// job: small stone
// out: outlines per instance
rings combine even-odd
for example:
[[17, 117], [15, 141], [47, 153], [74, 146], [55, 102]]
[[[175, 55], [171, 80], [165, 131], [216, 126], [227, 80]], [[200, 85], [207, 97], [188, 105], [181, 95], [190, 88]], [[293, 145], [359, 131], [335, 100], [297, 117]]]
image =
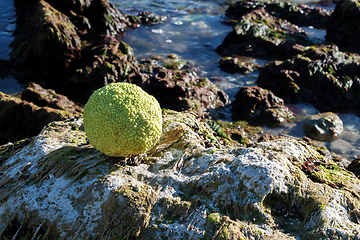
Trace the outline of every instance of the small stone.
[[341, 134], [343, 130], [343, 125], [342, 121], [338, 115], [334, 113], [330, 112], [322, 113], [310, 116], [305, 119], [302, 124], [302, 128], [306, 136], [310, 137], [312, 139], [328, 141], [333, 140]]

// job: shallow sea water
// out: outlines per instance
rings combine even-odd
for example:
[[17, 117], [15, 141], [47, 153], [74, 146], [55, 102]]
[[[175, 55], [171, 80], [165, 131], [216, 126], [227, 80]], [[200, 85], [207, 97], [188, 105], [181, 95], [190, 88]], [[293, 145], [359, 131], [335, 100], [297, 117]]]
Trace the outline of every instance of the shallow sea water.
[[[243, 86], [254, 86], [258, 75], [257, 70], [249, 75], [229, 74], [221, 71], [218, 65], [220, 57], [214, 50], [222, 41], [232, 28], [220, 22], [228, 5], [237, 1], [229, 0], [188, 0], [184, 1], [176, 0], [165, 1], [135, 0], [131, 1], [115, 0], [110, 0], [124, 13], [136, 15], [142, 11], [151, 11], [157, 14], [168, 16], [167, 20], [161, 24], [145, 26], [135, 29], [129, 29], [121, 38], [133, 48], [138, 59], [156, 57], [165, 57], [171, 54], [176, 54], [183, 60], [188, 61], [196, 70], [200, 77], [207, 77], [228, 94], [232, 100], [239, 89]], [[352, 114], [338, 114], [344, 123], [344, 133], [337, 139], [330, 142], [313, 141], [318, 145], [325, 146], [330, 150], [340, 154], [350, 160], [360, 156], [360, 119]], [[11, 35], [15, 28], [15, 15], [12, 1], [0, 0], [0, 58], [9, 59], [10, 47], [8, 47], [13, 38]], [[295, 120], [275, 129], [264, 128], [264, 133], [276, 135], [281, 134], [291, 135], [302, 138], [304, 134], [301, 128], [301, 122], [307, 115], [319, 113], [317, 109], [309, 105], [300, 104], [293, 107], [299, 115]], [[10, 94], [17, 94], [25, 88], [14, 79], [10, 77], [6, 79], [0, 79], [0, 91]], [[309, 26], [302, 28], [308, 32], [310, 37], [314, 39], [319, 43], [324, 42], [326, 31]], [[253, 61], [262, 65], [268, 61], [260, 59], [254, 59]], [[230, 113], [225, 120], [231, 120]], [[297, 3], [308, 1], [296, 0]], [[333, 9], [334, 5], [325, 8]]]

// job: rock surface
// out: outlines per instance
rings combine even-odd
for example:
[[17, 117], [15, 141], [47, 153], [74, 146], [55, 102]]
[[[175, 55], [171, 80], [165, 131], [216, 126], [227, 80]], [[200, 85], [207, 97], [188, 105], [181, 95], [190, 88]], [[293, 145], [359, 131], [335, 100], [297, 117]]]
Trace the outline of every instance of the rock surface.
[[261, 65], [253, 63], [254, 62], [247, 61], [247, 59], [243, 57], [235, 56], [229, 57], [231, 56], [226, 56], [228, 57], [222, 57], [219, 63], [221, 69], [226, 72], [233, 73], [248, 74], [256, 70], [261, 67]]
[[[101, 238], [106, 239], [197, 239], [206, 238], [229, 239], [251, 238], [262, 239], [317, 239], [324, 238], [359, 239], [360, 227], [358, 220], [360, 188], [360, 180], [351, 173], [341, 168], [335, 162], [301, 140], [283, 137], [272, 141], [266, 141], [248, 148], [240, 148], [225, 144], [195, 115], [166, 111], [164, 115], [164, 132], [159, 142], [137, 166], [123, 165], [124, 159], [107, 157], [89, 146], [84, 133], [81, 129], [81, 119], [51, 123], [37, 136], [17, 150], [2, 145], [0, 170], [2, 177], [0, 181], [0, 228], [2, 237], [11, 238], [15, 235], [65, 239]], [[205, 144], [210, 140], [216, 145], [210, 147]]]
[[250, 12], [255, 9], [264, 9], [270, 14], [278, 18], [284, 19], [290, 22], [299, 26], [312, 26], [318, 28], [325, 28], [327, 23], [329, 20], [331, 12], [327, 10], [320, 7], [311, 7], [306, 4], [296, 4], [289, 2], [275, 1], [267, 2], [252, 0], [245, 1], [239, 1], [229, 6], [225, 13], [226, 16], [234, 21], [235, 20], [239, 20], [245, 14]]
[[65, 96], [60, 94], [57, 94], [54, 90], [42, 88], [40, 85], [33, 82], [30, 82], [25, 90], [21, 94], [21, 100], [31, 102], [40, 107], [45, 107], [45, 106], [66, 111], [75, 114], [83, 113], [83, 109]]
[[0, 144], [4, 144], [8, 142], [15, 142], [25, 138], [36, 136], [41, 130], [45, 126], [49, 123], [53, 121], [60, 120], [64, 120], [80, 114], [78, 113], [74, 114], [63, 110], [56, 109], [49, 107], [40, 107], [31, 102], [23, 101], [20, 99], [0, 92]]
[[337, 114], [330, 112], [324, 112], [326, 113], [321, 113], [314, 115], [309, 116], [304, 119], [302, 123], [302, 128], [307, 136], [313, 139], [320, 140], [329, 141], [339, 137], [343, 130], [344, 129], [342, 120], [340, 118]]
[[[11, 62], [15, 69], [16, 77], [25, 81], [32, 81], [38, 83], [47, 83], [50, 88], [63, 90], [65, 94], [70, 95], [71, 91], [80, 88], [95, 90], [100, 87], [99, 81], [102, 82], [102, 86], [108, 82], [115, 81], [116, 77], [108, 79], [106, 74], [116, 71], [115, 75], [121, 75], [122, 79], [126, 77], [127, 72], [132, 73], [131, 59], [127, 60], [127, 53], [123, 53], [122, 49], [116, 48], [119, 44], [119, 40], [112, 49], [111, 43], [100, 42], [125, 31], [131, 23], [115, 6], [106, 0], [84, 1], [37, 1], [30, 1], [15, 0], [17, 23], [14, 40], [12, 44]], [[93, 70], [98, 77], [98, 82], [90, 82], [87, 77]], [[78, 69], [82, 70], [82, 76], [74, 80], [72, 76], [80, 73]], [[108, 64], [110, 58], [115, 63]], [[103, 73], [106, 66], [108, 71]], [[116, 60], [121, 63], [116, 65]], [[121, 64], [118, 69], [114, 68]], [[110, 56], [106, 56], [108, 51]], [[123, 63], [125, 58], [127, 63]]]
[[225, 92], [221, 90], [207, 78], [199, 78], [194, 70], [180, 70], [168, 69], [158, 66], [149, 66], [150, 71], [149, 78], [141, 87], [147, 92], [155, 97], [160, 103], [161, 107], [178, 111], [184, 111], [186, 110], [194, 112], [200, 116], [208, 115], [210, 110], [225, 106], [231, 103], [228, 96]]
[[257, 86], [253, 87], [246, 86], [241, 88], [235, 96], [235, 99], [232, 103], [232, 108], [231, 110], [233, 114], [232, 117], [234, 121], [239, 120], [247, 120], [254, 124], [265, 125], [271, 127], [277, 127], [295, 117], [293, 112], [289, 108], [284, 105], [284, 101], [280, 98], [275, 96], [271, 91], [258, 87]]
[[305, 47], [297, 45], [298, 55], [283, 61], [274, 61], [269, 63], [262, 69], [258, 78], [257, 83], [260, 87], [271, 90], [274, 94], [284, 99], [285, 101], [294, 103], [303, 102], [310, 103], [322, 112], [330, 111], [333, 112], [339, 112], [352, 111], [359, 114], [360, 101], [358, 97], [358, 93], [360, 88], [360, 82], [358, 76], [360, 72], [360, 59], [359, 55], [346, 52], [341, 52], [336, 46], [332, 45], [311, 46]]
[[360, 48], [358, 42], [359, 37], [360, 39], [360, 31], [358, 27], [358, 23], [360, 19], [360, 6], [358, 0], [342, 0], [337, 3], [334, 11], [331, 15], [331, 17], [327, 25], [326, 38], [327, 41], [335, 43], [343, 51], [347, 51], [360, 53]]
[[216, 50], [221, 56], [230, 56], [234, 54], [241, 56], [247, 56], [258, 57], [268, 59], [278, 58], [283, 59], [293, 55], [293, 45], [298, 44], [307, 46], [313, 43], [308, 39], [307, 34], [303, 29], [285, 20], [277, 18], [271, 15], [263, 9], [255, 9], [248, 13], [244, 14], [238, 22]]

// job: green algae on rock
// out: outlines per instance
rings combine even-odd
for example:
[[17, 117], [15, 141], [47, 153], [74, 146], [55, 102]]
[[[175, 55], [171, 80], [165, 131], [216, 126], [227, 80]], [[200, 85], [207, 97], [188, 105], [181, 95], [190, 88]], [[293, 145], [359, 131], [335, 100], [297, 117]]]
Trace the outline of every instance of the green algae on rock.
[[276, 18], [265, 11], [261, 9], [256, 9], [244, 15], [243, 15], [239, 21], [225, 38], [221, 44], [216, 50], [221, 56], [230, 56], [234, 54], [242, 56], [248, 56], [266, 58], [283, 58], [289, 55], [292, 51], [292, 46], [298, 44], [306, 46], [312, 44], [311, 40], [309, 40], [305, 31], [299, 27], [284, 20]]
[[358, 96], [360, 88], [360, 82], [358, 76], [360, 72], [360, 55], [339, 51], [338, 47], [334, 45], [309, 46], [307, 47], [297, 45], [293, 47], [297, 50], [297, 55], [283, 61], [274, 61], [267, 64], [260, 72], [257, 82], [258, 86], [271, 90], [276, 95], [291, 103], [305, 102], [313, 105], [322, 112], [330, 111], [331, 112], [353, 112], [358, 115], [360, 103]]
[[85, 131], [90, 142], [95, 148], [107, 155], [112, 156], [119, 156], [126, 157], [130, 155], [142, 154], [149, 150], [158, 140], [162, 131], [162, 115], [160, 105], [154, 97], [148, 94], [139, 87], [133, 84], [125, 83], [112, 83], [94, 92], [84, 107], [84, 123]]
[[[270, 239], [308, 239], [331, 238], [350, 239], [360, 235], [360, 225], [356, 217], [360, 207], [360, 180], [352, 174], [302, 140], [288, 137], [280, 137], [276, 140], [262, 142], [247, 148], [232, 146], [221, 147], [205, 145], [200, 129], [206, 129], [206, 123], [188, 113], [164, 112], [164, 129], [161, 139], [150, 155], [139, 166], [121, 166], [112, 158], [94, 150], [85, 140], [85, 133], [80, 130], [81, 120], [57, 122], [50, 124], [28, 144], [4, 160], [0, 165], [2, 176], [0, 183], [0, 237], [13, 237], [21, 226], [27, 222], [28, 235], [34, 236], [35, 230], [39, 227], [38, 237], [54, 236], [60, 239], [84, 239], [88, 238], [125, 239], [192, 239], [239, 239], [243, 238]], [[22, 174], [30, 174], [30, 178], [22, 178]], [[319, 173], [317, 177], [312, 176], [313, 171]], [[183, 131], [176, 130], [175, 126], [181, 127]], [[47, 233], [42, 226], [50, 228]], [[27, 233], [19, 231], [22, 237]]]

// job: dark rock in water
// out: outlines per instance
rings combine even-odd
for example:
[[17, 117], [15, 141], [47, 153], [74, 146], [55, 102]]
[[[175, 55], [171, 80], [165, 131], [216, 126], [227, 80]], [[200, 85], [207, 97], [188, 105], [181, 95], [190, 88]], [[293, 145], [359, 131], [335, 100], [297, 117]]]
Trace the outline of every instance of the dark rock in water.
[[353, 172], [359, 179], [360, 177], [360, 157], [357, 158], [351, 161], [352, 162], [348, 165], [347, 170]]
[[70, 100], [65, 96], [57, 93], [53, 90], [48, 90], [43, 88], [38, 84], [30, 82], [27, 87], [22, 93], [20, 98], [24, 101], [31, 102], [40, 107], [45, 107], [45, 106], [66, 111], [70, 113], [75, 114], [83, 112], [83, 109]]
[[43, 81], [47, 82], [56, 87], [63, 84], [63, 80], [71, 75], [74, 70], [88, 62], [88, 56], [89, 48], [96, 46], [98, 42], [106, 36], [112, 36], [124, 32], [130, 23], [113, 4], [106, 0], [84, 1], [54, 1], [56, 0], [25, 2], [22, 0], [16, 0], [15, 3], [18, 20], [15, 34], [15, 38], [12, 44], [13, 50], [11, 54], [11, 61], [16, 69], [18, 79], [37, 82]]
[[306, 32], [299, 27], [287, 21], [275, 17], [271, 15], [263, 9], [256, 9], [242, 16], [238, 23], [233, 28], [223, 41], [221, 45], [217, 47], [216, 51], [222, 56], [230, 56], [234, 54], [239, 55], [266, 58], [285, 58], [293, 55], [293, 45], [297, 44], [304, 45], [311, 45], [312, 43], [308, 38]]
[[66, 79], [63, 84], [66, 88], [61, 90], [69, 95], [69, 96], [82, 102], [86, 102], [88, 98], [92, 93], [95, 90], [111, 83], [125, 81], [140, 85], [145, 81], [145, 77], [141, 73], [134, 55], [132, 48], [124, 42], [120, 42], [116, 37], [108, 36], [102, 39], [98, 44], [86, 53], [86, 61], [78, 64], [76, 69], [71, 76]]
[[[21, 16], [17, 22], [17, 27], [15, 33], [15, 38], [12, 44], [13, 50], [11, 54], [11, 60], [16, 68], [24, 74], [23, 78], [47, 78], [47, 81], [57, 81], [57, 76], [61, 74], [71, 63], [80, 59], [81, 53], [81, 41], [76, 31], [76, 26], [70, 21], [69, 17], [55, 9], [51, 5], [44, 1], [38, 1], [30, 5], [24, 16]], [[18, 10], [21, 4], [15, 1]]]
[[26, 138], [32, 137], [38, 134], [44, 126], [53, 121], [64, 120], [70, 118], [72, 118], [76, 115], [62, 110], [55, 109], [48, 107], [39, 107], [32, 103], [26, 101], [22, 101], [21, 99], [4, 94], [0, 92], [0, 138], [2, 141], [0, 144], [1, 145], [8, 142], [14, 142]]
[[223, 71], [227, 72], [234, 73], [248, 74], [256, 70], [262, 66], [251, 62], [247, 61], [247, 59], [243, 57], [235, 56], [232, 57], [228, 56], [226, 57], [222, 57], [220, 61], [219, 60], [220, 67]]
[[323, 112], [328, 111], [337, 112], [353, 111], [359, 115], [360, 100], [359, 96], [360, 86], [360, 56], [353, 54], [339, 51], [337, 47], [333, 45], [322, 46], [311, 46], [307, 47], [299, 46], [295, 46], [299, 54], [293, 58], [288, 59], [284, 61], [275, 61], [268, 64], [262, 69], [258, 78], [257, 83], [259, 86], [270, 90], [276, 95], [287, 101], [294, 103], [303, 102], [310, 103]]
[[159, 15], [149, 11], [145, 11], [147, 12], [140, 12], [138, 15], [138, 16], [127, 15], [127, 18], [128, 16], [130, 22], [133, 24], [132, 27], [135, 24], [136, 27], [140, 26], [140, 24], [157, 24], [166, 21], [167, 17], [168, 16], [165, 16]]
[[343, 122], [337, 114], [330, 112], [326, 112], [318, 114], [309, 116], [303, 120], [302, 124], [302, 128], [305, 134], [312, 139], [328, 141], [332, 140], [338, 137], [342, 133], [343, 129]]
[[359, 43], [360, 35], [359, 23], [360, 19], [360, 6], [358, 0], [340, 0], [336, 6], [327, 25], [327, 29], [326, 40], [334, 43], [339, 46], [342, 51], [347, 51], [360, 53], [360, 47]]
[[314, 7], [316, 8], [311, 7], [306, 4], [296, 4], [288, 2], [275, 1], [273, 2], [268, 2], [265, 6], [265, 10], [274, 16], [283, 19], [285, 19], [290, 22], [299, 26], [312, 26], [318, 28], [325, 28], [327, 23], [329, 20], [331, 15], [331, 11], [329, 11], [320, 7]]
[[269, 126], [270, 127], [276, 127], [280, 125], [290, 119], [294, 118], [294, 113], [285, 106], [283, 105], [284, 101], [280, 98], [275, 96], [272, 92], [256, 86], [254, 87], [242, 87], [236, 95], [235, 99], [232, 103], [232, 107], [233, 117], [234, 120], [247, 120], [252, 123]]
[[216, 85], [206, 78], [199, 78], [195, 72], [191, 70], [173, 70], [158, 66], [152, 66], [152, 73], [150, 77], [141, 87], [147, 92], [155, 97], [159, 102], [162, 108], [165, 108], [180, 111], [190, 110], [197, 113], [198, 115], [203, 116], [211, 109], [222, 107], [230, 103], [228, 95], [217, 87]]
[[317, 28], [325, 28], [326, 24], [330, 18], [331, 12], [319, 7], [314, 8], [309, 6], [305, 4], [296, 4], [289, 2], [275, 1], [265, 2], [253, 0], [249, 0], [247, 1], [239, 1], [229, 6], [225, 13], [227, 17], [233, 20], [240, 20], [243, 15], [248, 13], [256, 9], [264, 9], [270, 14], [278, 18], [284, 19], [290, 22], [299, 26], [313, 26]]

